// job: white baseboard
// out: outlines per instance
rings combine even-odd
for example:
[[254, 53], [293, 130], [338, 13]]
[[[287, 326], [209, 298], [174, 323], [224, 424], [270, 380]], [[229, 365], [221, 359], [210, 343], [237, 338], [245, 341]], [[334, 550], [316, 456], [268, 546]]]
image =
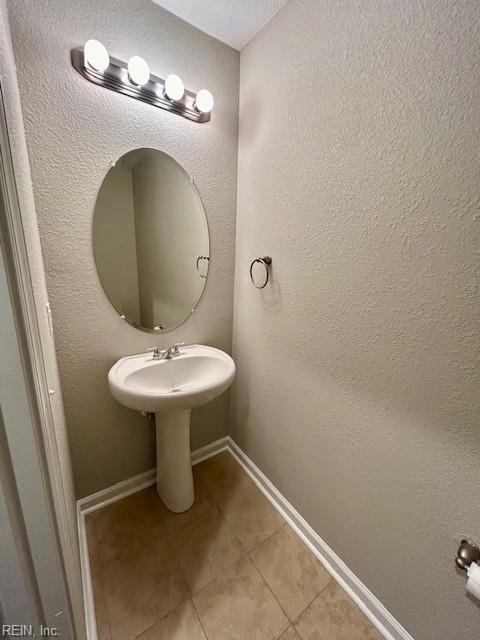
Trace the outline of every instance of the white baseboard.
[[201, 448], [192, 451], [191, 455], [192, 461], [192, 465], [195, 465], [207, 459], [224, 451], [229, 449], [230, 443], [230, 437], [224, 437], [213, 442]]
[[[315, 531], [310, 526], [262, 472], [231, 438], [228, 436], [192, 452], [192, 464], [196, 464], [227, 450], [242, 467], [272, 504], [338, 583], [359, 607], [386, 640], [414, 640], [411, 636]], [[80, 499], [77, 504], [82, 574], [87, 631], [87, 640], [97, 640], [96, 624], [85, 523], [85, 515], [143, 489], [155, 483], [155, 468], [87, 497]]]

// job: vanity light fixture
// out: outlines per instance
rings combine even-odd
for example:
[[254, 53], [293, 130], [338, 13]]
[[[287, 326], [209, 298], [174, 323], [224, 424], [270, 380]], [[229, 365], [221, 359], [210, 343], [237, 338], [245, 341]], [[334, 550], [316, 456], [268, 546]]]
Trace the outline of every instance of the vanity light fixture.
[[128, 74], [130, 79], [134, 84], [138, 86], [142, 86], [146, 84], [149, 80], [150, 76], [150, 71], [149, 67], [147, 63], [144, 59], [139, 56], [134, 56], [129, 59], [128, 66]]
[[202, 123], [209, 121], [214, 102], [212, 94], [204, 89], [196, 93], [186, 90], [180, 77], [172, 73], [164, 80], [150, 72], [149, 66], [145, 60], [139, 56], [131, 57], [128, 64], [116, 58], [110, 56], [105, 46], [97, 40], [92, 39], [87, 42], [84, 47], [74, 48], [71, 52], [72, 65], [84, 78], [97, 85], [142, 101], [184, 117], [195, 122]]
[[194, 107], [200, 112], [203, 113], [210, 113], [213, 108], [214, 104], [214, 99], [212, 93], [205, 89], [201, 89], [197, 94]]
[[98, 72], [102, 72], [106, 71], [110, 63], [110, 58], [106, 48], [99, 40], [91, 39], [84, 44], [84, 56], [86, 64]]
[[180, 77], [175, 74], [169, 74], [165, 81], [165, 87], [164, 91], [167, 98], [174, 101], [178, 101], [182, 99], [185, 93], [185, 89], [184, 84]]

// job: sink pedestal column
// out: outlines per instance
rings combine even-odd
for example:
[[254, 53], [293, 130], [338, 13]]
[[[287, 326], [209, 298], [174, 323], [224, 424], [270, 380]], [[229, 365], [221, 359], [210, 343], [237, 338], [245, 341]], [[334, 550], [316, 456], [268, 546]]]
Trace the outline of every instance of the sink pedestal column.
[[190, 508], [194, 500], [194, 493], [190, 446], [190, 420], [191, 410], [174, 409], [169, 411], [155, 413], [157, 465], [157, 491], [165, 506], [170, 510], [177, 513], [184, 512]]

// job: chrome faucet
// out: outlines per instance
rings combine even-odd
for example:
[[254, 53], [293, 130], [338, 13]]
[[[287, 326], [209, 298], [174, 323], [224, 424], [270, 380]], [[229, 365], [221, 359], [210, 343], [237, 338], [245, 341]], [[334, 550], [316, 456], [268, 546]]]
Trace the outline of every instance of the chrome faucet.
[[153, 359], [156, 360], [171, 359], [180, 355], [180, 351], [179, 347], [184, 345], [184, 341], [173, 345], [165, 349], [161, 349], [160, 347], [154, 347], [146, 349], [149, 352], [153, 352]]

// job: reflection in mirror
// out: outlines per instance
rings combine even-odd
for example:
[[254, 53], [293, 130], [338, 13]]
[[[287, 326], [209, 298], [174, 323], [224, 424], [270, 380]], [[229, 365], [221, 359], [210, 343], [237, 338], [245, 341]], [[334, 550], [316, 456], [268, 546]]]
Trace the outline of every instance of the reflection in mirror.
[[179, 326], [191, 315], [201, 296], [207, 279], [209, 262], [209, 238], [206, 216], [198, 192], [183, 168], [169, 155], [154, 149], [138, 149], [123, 155], [109, 171], [102, 184], [96, 202], [93, 226], [93, 246], [96, 265], [103, 288], [118, 313], [131, 324], [146, 331], [165, 332]]

